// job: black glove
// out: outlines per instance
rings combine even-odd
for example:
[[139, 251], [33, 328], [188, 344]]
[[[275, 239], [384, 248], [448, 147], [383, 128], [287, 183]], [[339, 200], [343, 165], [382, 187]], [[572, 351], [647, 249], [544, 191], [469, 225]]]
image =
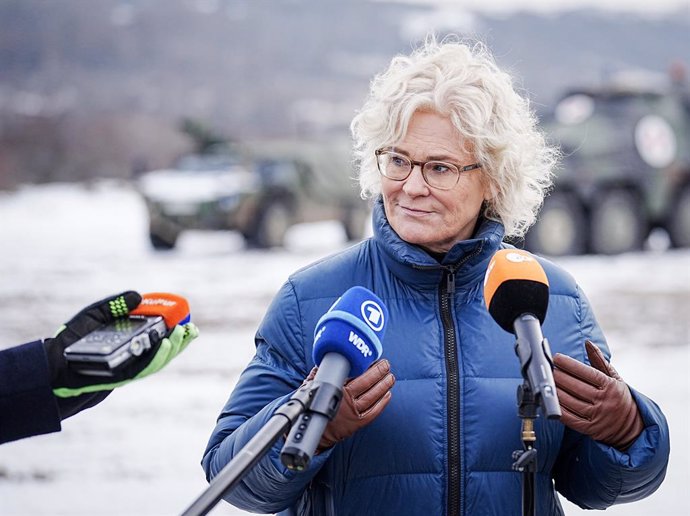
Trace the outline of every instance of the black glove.
[[[48, 362], [51, 374], [51, 386], [55, 389], [63, 387], [77, 389], [85, 386], [105, 382], [103, 377], [84, 375], [72, 370], [64, 356], [65, 348], [102, 326], [128, 314], [141, 303], [142, 296], [136, 292], [128, 291], [107, 298], [92, 304], [81, 311], [62, 327], [54, 338], [45, 339], [43, 343], [48, 357]], [[130, 372], [118, 372], [116, 378], [108, 377], [107, 382], [122, 380], [129, 376]], [[140, 370], [146, 366], [137, 360], [132, 365]]]
[[[104, 381], [102, 377], [83, 375], [71, 370], [64, 356], [64, 349], [78, 340], [101, 326], [127, 314], [141, 303], [141, 297], [137, 292], [129, 291], [99, 301], [82, 310], [60, 329], [56, 337], [45, 339], [43, 345], [47, 356], [52, 389], [63, 387], [77, 388]], [[84, 409], [95, 405], [107, 397], [112, 389], [105, 389], [97, 392], [86, 393], [71, 397], [56, 397], [62, 420]]]
[[137, 359], [120, 366], [107, 376], [98, 376], [81, 374], [71, 369], [63, 354], [65, 348], [99, 327], [127, 315], [140, 304], [142, 298], [137, 292], [129, 291], [100, 301], [84, 309], [65, 325], [55, 338], [44, 341], [50, 367], [52, 384], [56, 396], [66, 398], [99, 391], [111, 390], [137, 379], [143, 378], [160, 370], [182, 351], [198, 334], [198, 330], [192, 322], [181, 323], [168, 330], [163, 339], [152, 339], [148, 350]]
[[137, 292], [127, 291], [92, 304], [74, 317], [59, 331], [56, 337], [43, 341], [51, 374], [51, 383], [63, 419], [79, 411], [99, 403], [114, 389], [135, 380], [143, 378], [160, 370], [182, 351], [198, 334], [198, 330], [194, 324], [190, 322], [175, 325], [162, 339], [152, 339], [150, 343], [151, 347], [139, 358], [119, 367], [108, 376], [99, 376], [82, 374], [72, 369], [64, 356], [64, 350], [78, 340], [102, 326], [127, 315], [142, 302], [142, 298]]

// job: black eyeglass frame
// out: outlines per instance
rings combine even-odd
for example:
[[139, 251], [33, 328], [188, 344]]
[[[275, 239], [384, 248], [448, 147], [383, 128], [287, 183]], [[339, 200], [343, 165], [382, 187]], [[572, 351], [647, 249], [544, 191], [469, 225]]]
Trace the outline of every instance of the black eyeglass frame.
[[[462, 166], [452, 163], [438, 160], [418, 161], [413, 160], [409, 157], [404, 155], [389, 148], [381, 148], [374, 151], [376, 157], [377, 167], [381, 174], [388, 179], [395, 181], [404, 181], [408, 179], [412, 172], [415, 166], [419, 166], [424, 180], [429, 187], [441, 190], [449, 190], [455, 187], [459, 180], [461, 173], [480, 168], [483, 166], [479, 163], [475, 163], [468, 165]], [[443, 188], [430, 184], [426, 177], [425, 166], [429, 163], [439, 163], [453, 168], [457, 171], [455, 183], [447, 188]], [[381, 164], [378, 157], [384, 154], [391, 154], [402, 157], [410, 163], [410, 167], [406, 176], [402, 178], [394, 178], [387, 176], [385, 172], [381, 169]]]

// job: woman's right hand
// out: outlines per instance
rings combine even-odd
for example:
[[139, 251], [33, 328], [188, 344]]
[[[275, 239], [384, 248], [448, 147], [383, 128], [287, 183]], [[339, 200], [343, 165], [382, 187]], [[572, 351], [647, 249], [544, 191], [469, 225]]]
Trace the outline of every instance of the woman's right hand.
[[395, 382], [395, 376], [391, 373], [389, 361], [383, 359], [374, 363], [361, 375], [348, 381], [344, 386], [342, 399], [338, 411], [333, 419], [327, 425], [317, 448], [317, 452], [322, 452], [354, 434], [358, 430], [370, 423], [379, 416], [391, 399], [391, 389]]

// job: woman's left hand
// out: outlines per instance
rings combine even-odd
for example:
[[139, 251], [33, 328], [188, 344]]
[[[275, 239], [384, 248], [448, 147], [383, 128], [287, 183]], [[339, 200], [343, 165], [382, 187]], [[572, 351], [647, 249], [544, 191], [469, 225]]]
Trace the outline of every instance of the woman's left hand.
[[568, 356], [559, 353], [554, 356], [554, 375], [559, 401], [562, 411], [561, 421], [567, 426], [596, 440], [625, 452], [644, 429], [644, 424], [629, 388], [606, 359], [600, 349], [588, 340], [585, 345], [591, 367]]

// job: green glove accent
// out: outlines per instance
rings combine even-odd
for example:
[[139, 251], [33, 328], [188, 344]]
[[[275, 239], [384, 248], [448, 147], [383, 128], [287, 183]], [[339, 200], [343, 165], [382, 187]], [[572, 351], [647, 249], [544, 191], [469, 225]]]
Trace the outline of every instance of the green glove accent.
[[81, 387], [72, 388], [64, 387], [57, 388], [53, 390], [54, 394], [59, 397], [64, 398], [79, 396], [83, 394], [104, 391], [109, 391], [127, 384], [135, 380], [141, 379], [159, 371], [187, 347], [190, 342], [196, 338], [199, 334], [198, 328], [192, 323], [188, 323], [182, 326], [179, 325], [174, 328], [170, 335], [162, 340], [159, 347], [146, 367], [131, 378], [109, 383], [85, 385]]

